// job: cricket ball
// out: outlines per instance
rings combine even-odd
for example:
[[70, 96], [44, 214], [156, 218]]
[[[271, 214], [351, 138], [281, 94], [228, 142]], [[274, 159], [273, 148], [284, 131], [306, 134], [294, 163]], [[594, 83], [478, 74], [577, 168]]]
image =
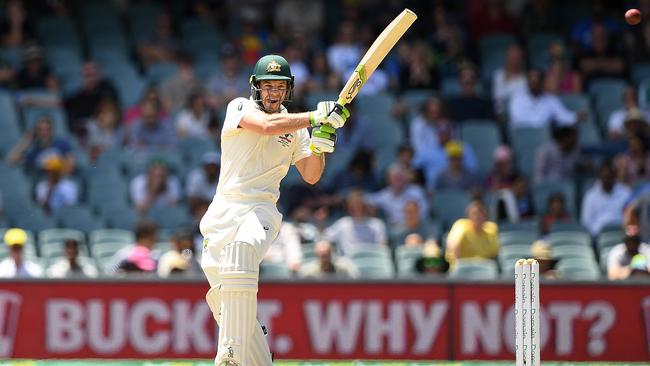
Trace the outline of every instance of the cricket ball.
[[631, 25], [634, 25], [639, 24], [642, 18], [640, 11], [637, 9], [630, 9], [626, 11], [625, 16], [626, 22]]

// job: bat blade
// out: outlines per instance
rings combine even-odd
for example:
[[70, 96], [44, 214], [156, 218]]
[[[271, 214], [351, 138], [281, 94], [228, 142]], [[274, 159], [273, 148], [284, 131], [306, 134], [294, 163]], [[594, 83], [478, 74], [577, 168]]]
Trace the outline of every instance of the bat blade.
[[341, 91], [339, 95], [337, 103], [341, 105], [345, 105], [351, 102], [355, 97], [363, 85], [394, 46], [409, 28], [417, 18], [417, 15], [409, 9], [404, 9], [382, 32], [376, 39], [367, 51]]

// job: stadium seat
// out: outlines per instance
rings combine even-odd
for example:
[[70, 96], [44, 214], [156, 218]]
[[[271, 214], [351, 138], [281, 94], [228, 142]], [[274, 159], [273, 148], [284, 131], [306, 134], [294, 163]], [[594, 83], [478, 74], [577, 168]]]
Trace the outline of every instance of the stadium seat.
[[21, 136], [19, 126], [18, 118], [12, 95], [8, 92], [4, 91], [0, 91], [0, 108], [3, 112], [0, 116], [0, 129], [2, 132], [0, 135], [0, 161], [3, 161], [3, 157], [7, 154], [20, 139]]
[[40, 119], [47, 116], [52, 122], [53, 131], [56, 136], [68, 136], [68, 121], [67, 116], [64, 110], [59, 108], [26, 107], [22, 111], [25, 128], [33, 128]]
[[434, 214], [437, 219], [442, 222], [444, 228], [452, 225], [454, 221], [465, 216], [465, 211], [470, 201], [468, 193], [460, 191], [446, 191], [444, 192], [438, 192], [434, 193], [431, 205], [435, 211]]
[[566, 259], [575, 258], [595, 261], [595, 254], [591, 246], [587, 247], [583, 245], [559, 245], [553, 247], [552, 251], [552, 255], [554, 259], [562, 260]]
[[514, 263], [519, 259], [526, 258], [530, 258], [532, 254], [531, 251], [531, 244], [514, 244], [514, 243], [506, 246], [502, 246], [499, 248], [498, 259], [501, 266], [507, 265], [508, 263], [512, 263], [514, 269]]
[[63, 46], [78, 49], [81, 47], [81, 42], [78, 35], [79, 33], [76, 29], [72, 20], [64, 17], [54, 17], [54, 16], [41, 19], [37, 22], [37, 36], [46, 48]]
[[591, 236], [585, 231], [557, 231], [549, 234], [547, 239], [553, 248], [564, 245], [579, 245], [587, 247], [591, 247]]
[[88, 232], [102, 228], [103, 224], [95, 217], [90, 209], [83, 205], [77, 205], [73, 206], [61, 207], [55, 214], [55, 216], [61, 227], [69, 228], [81, 231], [82, 232]]
[[290, 278], [291, 274], [287, 266], [283, 263], [274, 262], [266, 261], [262, 261], [260, 265], [260, 278], [286, 279]]
[[598, 280], [601, 275], [599, 268], [595, 261], [582, 258], [567, 258], [558, 262], [557, 268], [562, 278], [572, 280]]
[[552, 42], [559, 41], [563, 43], [562, 36], [557, 34], [549, 33], [532, 33], [527, 38], [527, 44], [526, 48], [528, 57], [530, 61], [531, 67], [538, 69], [546, 70], [549, 65], [549, 46]]
[[151, 207], [147, 216], [155, 222], [156, 222], [159, 228], [166, 229], [174, 231], [180, 229], [186, 228], [192, 224], [192, 219], [189, 215], [186, 207]]
[[210, 139], [188, 138], [179, 141], [178, 146], [184, 161], [189, 163], [191, 166], [195, 167], [200, 165], [202, 156], [207, 152], [217, 152], [220, 148]]
[[526, 245], [530, 246], [538, 237], [537, 228], [533, 231], [499, 231], [499, 243], [500, 247], [510, 246], [511, 245]]
[[355, 248], [345, 255], [353, 260], [360, 259], [368, 258], [385, 259], [390, 260], [390, 252], [388, 247], [382, 246], [377, 246], [376, 244], [372, 244], [358, 243]]
[[405, 104], [408, 109], [408, 116], [409, 120], [419, 114], [420, 109], [425, 101], [429, 98], [437, 95], [437, 91], [434, 89], [414, 89], [412, 90], [407, 90], [401, 94], [400, 99]]
[[631, 78], [633, 83], [638, 86], [646, 79], [650, 78], [650, 63], [645, 62], [643, 63], [636, 63], [631, 66]]
[[46, 229], [55, 228], [56, 226], [55, 221], [43, 212], [40, 207], [32, 206], [26, 210], [17, 212], [11, 216], [13, 216], [13, 225], [20, 228], [34, 232], [39, 232]]
[[127, 9], [127, 21], [134, 43], [150, 38], [153, 34], [156, 26], [156, 21], [158, 16], [162, 11], [157, 3], [151, 2], [140, 2], [131, 4]]
[[472, 280], [492, 280], [498, 278], [498, 271], [496, 263], [492, 260], [474, 259], [461, 259], [456, 262], [454, 268], [449, 273], [449, 278]]
[[532, 175], [536, 152], [539, 147], [550, 140], [549, 130], [546, 128], [515, 128], [509, 130], [509, 137], [514, 151], [516, 162], [516, 169], [529, 177]]
[[22, 64], [22, 58], [23, 52], [22, 48], [18, 47], [11, 47], [7, 46], [0, 49], [0, 59], [6, 63], [10, 66], [15, 69], [20, 69]]
[[588, 95], [582, 94], [565, 94], [560, 96], [562, 103], [569, 109], [576, 112], [582, 111], [586, 111], [588, 115], [587, 119], [577, 125], [578, 129], [579, 144], [582, 146], [591, 146], [599, 144], [602, 140], [601, 133], [601, 129], [597, 117], [592, 108]]
[[463, 143], [468, 143], [473, 149], [478, 161], [479, 173], [482, 176], [486, 175], [493, 166], [493, 153], [496, 147], [501, 144], [501, 136], [496, 122], [484, 121], [486, 122], [476, 122], [466, 121], [461, 124], [460, 131], [460, 138]]
[[499, 233], [503, 233], [511, 231], [525, 231], [536, 232], [539, 228], [539, 221], [536, 219], [526, 219], [528, 220], [513, 223], [511, 222], [499, 222]]
[[590, 82], [588, 86], [588, 94], [592, 97], [600, 120], [601, 126], [606, 127], [607, 120], [611, 112], [616, 109], [622, 107], [622, 97], [624, 88], [627, 86], [627, 82], [623, 79], [613, 78], [599, 78]]
[[551, 232], [572, 231], [581, 231], [583, 232], [587, 230], [583, 225], [576, 221], [572, 221], [570, 222], [556, 222], [551, 225], [550, 230]]
[[478, 42], [479, 54], [481, 61], [481, 74], [484, 81], [489, 82], [491, 81], [494, 71], [499, 67], [505, 63], [506, 51], [509, 46], [515, 42], [514, 36], [510, 34], [498, 34], [494, 33], [481, 37]]
[[181, 33], [184, 45], [189, 51], [204, 48], [213, 48], [217, 49], [221, 46], [222, 41], [219, 35], [219, 32], [214, 25], [208, 22], [197, 19], [186, 19], [181, 26]]
[[548, 181], [535, 185], [532, 190], [534, 205], [537, 211], [543, 216], [547, 211], [548, 197], [557, 192], [562, 193], [564, 197], [566, 207], [569, 213], [573, 218], [577, 218], [576, 199], [575, 187], [572, 181], [566, 180], [557, 180], [553, 181]]
[[119, 243], [131, 244], [135, 242], [135, 236], [132, 230], [116, 229], [99, 229], [93, 231], [89, 233], [89, 242], [91, 248], [97, 245], [101, 245], [106, 242]]
[[395, 259], [397, 270], [397, 275], [401, 277], [412, 276], [416, 275], [415, 266], [416, 261], [422, 256], [422, 248], [418, 247], [409, 247], [404, 245], [400, 245], [395, 248]]
[[614, 230], [603, 230], [598, 236], [596, 240], [598, 250], [602, 252], [604, 250], [612, 247], [618, 244], [623, 242], [623, 237], [624, 239], [625, 234], [623, 230], [619, 228]]
[[128, 230], [133, 230], [135, 226], [139, 219], [139, 215], [132, 207], [124, 206], [117, 206], [107, 209], [101, 211], [101, 214], [109, 228], [112, 228]]
[[372, 279], [386, 279], [393, 278], [395, 273], [392, 261], [388, 258], [363, 257], [361, 258], [351, 259], [357, 268], [361, 278]]
[[66, 239], [74, 239], [78, 241], [79, 245], [79, 253], [84, 256], [88, 256], [88, 250], [86, 245], [85, 236], [82, 232], [74, 229], [60, 228], [54, 228], [41, 231], [38, 234], [38, 246], [41, 257], [48, 260], [53, 258], [62, 257], [63, 255], [63, 245]]
[[177, 73], [179, 67], [174, 63], [156, 63], [149, 66], [146, 71], [146, 75], [148, 82], [156, 84], [160, 84]]

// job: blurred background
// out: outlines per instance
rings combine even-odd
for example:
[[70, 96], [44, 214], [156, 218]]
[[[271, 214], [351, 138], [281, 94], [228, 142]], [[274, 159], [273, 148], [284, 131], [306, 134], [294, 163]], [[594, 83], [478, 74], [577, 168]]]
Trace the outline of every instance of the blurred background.
[[[567, 287], [559, 296], [578, 294], [585, 280], [606, 298], [649, 293], [650, 225], [650, 22], [628, 26], [622, 16], [629, 7], [650, 15], [650, 1], [465, 0], [461, 1], [297, 0], [1, 1], [0, 12], [0, 235], [0, 278], [33, 278], [102, 279], [92, 288], [126, 280], [145, 281], [142, 288], [185, 280], [200, 292], [206, 285], [199, 264], [203, 241], [197, 225], [214, 195], [220, 168], [220, 130], [228, 101], [251, 93], [248, 79], [257, 58], [273, 52], [288, 58], [296, 85], [289, 111], [311, 111], [320, 100], [335, 100], [343, 84], [380, 31], [406, 6], [420, 17], [366, 83], [350, 107], [352, 117], [338, 133], [336, 152], [328, 157], [324, 177], [314, 187], [303, 183], [294, 167], [283, 181], [279, 206], [286, 222], [261, 266], [262, 280], [306, 286], [316, 279], [353, 281], [359, 288], [375, 282], [421, 284], [420, 292], [484, 280], [501, 289], [507, 309], [516, 259], [533, 257], [539, 260], [544, 283]], [[646, 298], [632, 320], [639, 327], [637, 342], [611, 355], [585, 338], [584, 355], [547, 350], [555, 358], [648, 360], [650, 301]], [[452, 358], [453, 352], [439, 354], [434, 344], [423, 353], [406, 352], [399, 357]], [[508, 358], [506, 340], [502, 349], [473, 354], [477, 358]], [[297, 354], [285, 349], [287, 358], [314, 357], [313, 353]], [[212, 350], [199, 350], [189, 356], [209, 357]], [[93, 355], [85, 348], [71, 357]], [[27, 345], [16, 354], [30, 357]], [[618, 279], [634, 285], [612, 286]], [[346, 356], [333, 351], [322, 358]], [[372, 359], [372, 352], [352, 354]], [[1, 285], [20, 286], [19, 279]], [[0, 304], [18, 304], [22, 301], [6, 300]], [[160, 355], [177, 357], [168, 349]], [[382, 348], [384, 359], [392, 354]], [[47, 350], [34, 355], [50, 356]]]

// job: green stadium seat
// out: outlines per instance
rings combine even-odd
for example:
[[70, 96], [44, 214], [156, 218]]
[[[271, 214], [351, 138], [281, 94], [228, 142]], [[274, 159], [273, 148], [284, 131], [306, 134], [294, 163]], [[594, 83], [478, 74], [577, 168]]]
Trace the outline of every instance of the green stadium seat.
[[601, 251], [605, 249], [610, 248], [618, 244], [623, 242], [623, 237], [624, 239], [625, 234], [623, 230], [619, 228], [614, 230], [603, 230], [598, 236], [596, 240], [598, 250]]
[[539, 235], [538, 236], [537, 230], [533, 231], [503, 231], [499, 230], [499, 243], [500, 247], [503, 247], [513, 245], [525, 245], [529, 246], [538, 239]]
[[159, 5], [153, 2], [142, 2], [140, 3], [136, 3], [130, 4], [126, 10], [127, 22], [129, 28], [132, 36], [135, 43], [150, 38], [153, 34], [155, 30], [157, 17], [162, 11]]
[[132, 230], [116, 229], [99, 229], [93, 231], [89, 233], [89, 239], [90, 247], [92, 248], [97, 245], [101, 245], [108, 242], [111, 243], [120, 243], [131, 244], [135, 242], [135, 236]]
[[192, 223], [192, 219], [189, 215], [186, 207], [175, 207], [153, 207], [149, 210], [148, 217], [155, 222], [156, 222], [159, 228], [173, 231], [189, 227]]
[[548, 241], [551, 245], [554, 248], [558, 246], [569, 245], [579, 245], [587, 247], [591, 247], [591, 237], [588, 232], [582, 231], [559, 231], [555, 232], [551, 232], [548, 236]]
[[545, 70], [548, 68], [550, 59], [548, 50], [551, 43], [558, 41], [564, 43], [561, 35], [550, 33], [532, 33], [527, 38], [527, 47], [526, 47], [528, 58], [531, 64], [531, 67]]
[[20, 138], [21, 137], [18, 117], [12, 96], [9, 92], [4, 91], [0, 91], [0, 108], [3, 112], [0, 116], [0, 129], [3, 133], [0, 136], [0, 161], [13, 147]]
[[367, 244], [359, 243], [358, 247], [345, 254], [347, 257], [353, 260], [357, 259], [370, 258], [384, 259], [391, 260], [389, 248], [385, 246], [379, 246], [372, 244]]
[[13, 225], [20, 228], [34, 232], [39, 232], [46, 229], [55, 228], [56, 226], [55, 221], [43, 212], [40, 207], [33, 206], [26, 209], [28, 210], [16, 212], [13, 216]]
[[650, 63], [647, 62], [643, 63], [634, 63], [631, 67], [631, 78], [634, 84], [635, 85], [639, 85], [646, 79], [650, 78]]
[[532, 190], [534, 205], [537, 211], [542, 215], [547, 212], [547, 205], [548, 197], [557, 192], [562, 193], [564, 197], [567, 210], [573, 218], [577, 218], [576, 199], [575, 187], [572, 181], [568, 180], [557, 180], [553, 181], [548, 181], [535, 185]]
[[462, 259], [457, 261], [454, 268], [449, 273], [449, 277], [454, 279], [481, 280], [493, 280], [498, 278], [498, 269], [495, 261], [478, 259]]
[[502, 233], [510, 231], [538, 231], [539, 227], [539, 221], [536, 219], [527, 219], [527, 220], [514, 223], [508, 222], [499, 222], [499, 232]]
[[517, 171], [518, 170], [529, 177], [532, 175], [533, 164], [538, 147], [549, 141], [550, 137], [549, 130], [546, 128], [533, 128], [521, 127], [519, 128], [514, 128], [509, 130], [509, 136], [515, 155]]
[[598, 280], [601, 276], [600, 270], [595, 260], [582, 258], [567, 258], [558, 262], [557, 268], [562, 278], [565, 279], [580, 281], [581, 280]]
[[77, 205], [73, 206], [68, 206], [60, 208], [55, 214], [55, 216], [61, 227], [73, 229], [83, 232], [88, 232], [102, 228], [103, 224], [97, 219], [88, 207], [81, 205]]
[[460, 131], [460, 138], [463, 143], [468, 143], [473, 149], [478, 161], [479, 175], [486, 175], [491, 169], [493, 165], [493, 153], [497, 146], [501, 145], [501, 135], [496, 122], [484, 121], [486, 122], [476, 122], [466, 121], [461, 124]]
[[531, 244], [510, 244], [512, 245], [502, 246], [499, 249], [498, 258], [499, 262], [502, 267], [510, 263], [514, 266], [515, 262], [520, 259], [530, 258], [532, 254], [531, 251]]
[[73, 47], [80, 50], [81, 42], [74, 24], [72, 20], [68, 18], [51, 16], [40, 19], [37, 23], [37, 34], [40, 41], [47, 47], [59, 47], [57, 46]]
[[554, 259], [562, 260], [575, 258], [580, 259], [580, 258], [588, 260], [595, 260], [595, 254], [592, 248], [582, 245], [561, 245], [557, 246], [554, 246], [552, 250], [552, 255]]
[[270, 279], [268, 278], [279, 279], [287, 279], [291, 277], [291, 273], [287, 267], [284, 263], [273, 262], [267, 261], [262, 261], [260, 265], [260, 277], [264, 279]]
[[443, 192], [436, 192], [433, 196], [431, 207], [433, 208], [435, 217], [444, 224], [442, 226], [451, 226], [455, 220], [465, 217], [465, 211], [470, 202], [470, 198], [468, 193], [459, 191], [447, 191]]
[[398, 276], [402, 277], [413, 276], [417, 275], [415, 268], [415, 264], [418, 259], [422, 257], [422, 248], [418, 247], [409, 247], [404, 245], [400, 245], [395, 248], [395, 259], [397, 270]]
[[213, 141], [209, 139], [188, 138], [179, 141], [178, 147], [185, 161], [190, 163], [191, 166], [196, 166], [200, 165], [201, 157], [207, 152], [216, 152], [220, 149]]
[[102, 211], [102, 216], [107, 223], [108, 227], [112, 228], [128, 230], [133, 230], [135, 226], [139, 219], [139, 215], [134, 208], [126, 206], [117, 206], [112, 208]]
[[359, 258], [351, 258], [351, 260], [355, 265], [359, 272], [360, 278], [373, 279], [389, 279], [394, 277], [395, 273], [392, 261], [388, 258], [366, 257], [361, 257]]
[[163, 82], [169, 78], [175, 75], [178, 71], [178, 66], [174, 63], [156, 63], [151, 65], [147, 68], [146, 73], [147, 80], [151, 83], [159, 84]]
[[41, 257], [48, 260], [53, 258], [62, 257], [63, 255], [63, 245], [66, 239], [76, 239], [79, 243], [79, 251], [81, 255], [88, 256], [88, 251], [84, 233], [80, 231], [72, 229], [60, 229], [57, 228], [53, 229], [49, 229], [38, 232], [38, 244]]

